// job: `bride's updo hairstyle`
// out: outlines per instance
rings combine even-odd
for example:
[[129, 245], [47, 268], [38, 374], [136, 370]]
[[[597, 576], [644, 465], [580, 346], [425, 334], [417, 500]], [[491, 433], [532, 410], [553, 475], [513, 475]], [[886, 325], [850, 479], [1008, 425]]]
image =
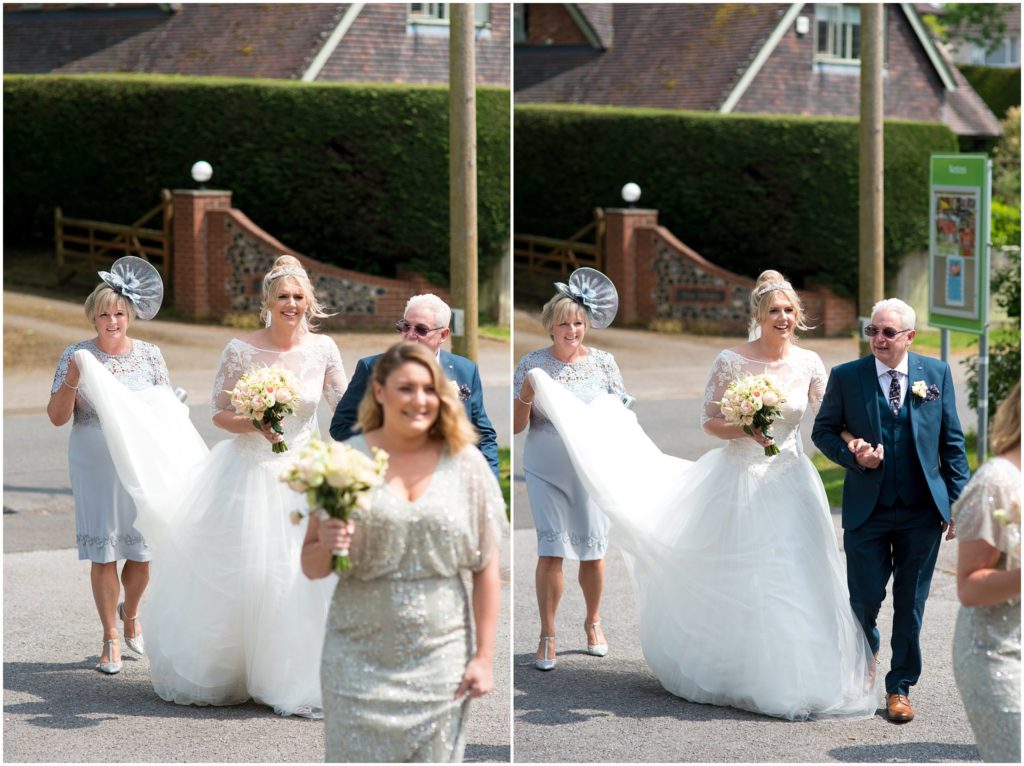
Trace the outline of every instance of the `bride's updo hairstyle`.
[[270, 270], [263, 279], [260, 319], [265, 326], [270, 326], [271, 308], [285, 287], [287, 280], [291, 280], [298, 284], [306, 299], [306, 308], [302, 322], [304, 329], [316, 329], [315, 319], [328, 317], [334, 315], [327, 312], [317, 298], [307, 273], [298, 259], [293, 256], [285, 254], [278, 257]]
[[588, 313], [580, 303], [565, 294], [558, 293], [548, 301], [542, 308], [541, 321], [549, 336], [553, 338], [553, 327], [571, 317], [581, 317], [586, 329], [590, 330], [590, 319]]
[[806, 323], [806, 317], [798, 294], [789, 282], [784, 278], [782, 274], [774, 270], [766, 270], [760, 274], [750, 294], [750, 320], [749, 329], [752, 333], [757, 328], [767, 319], [774, 295], [780, 291], [790, 302], [794, 309], [794, 322], [796, 331], [806, 331], [814, 328]]
[[[383, 386], [391, 374], [406, 363], [422, 364], [430, 373], [440, 402], [438, 416], [428, 432], [431, 438], [445, 441], [451, 453], [455, 454], [467, 445], [477, 443], [479, 439], [477, 432], [470, 422], [459, 397], [457, 384], [447, 378], [436, 361], [433, 353], [420, 342], [400, 341], [392, 346], [376, 360], [371, 375], [371, 381]], [[372, 385], [368, 385], [358, 410], [357, 426], [364, 434], [384, 425], [384, 410], [377, 400]]]

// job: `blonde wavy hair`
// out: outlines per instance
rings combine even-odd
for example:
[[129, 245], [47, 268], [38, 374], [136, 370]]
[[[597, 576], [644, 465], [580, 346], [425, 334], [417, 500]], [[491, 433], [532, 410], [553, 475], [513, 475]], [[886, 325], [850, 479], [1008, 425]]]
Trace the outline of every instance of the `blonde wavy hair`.
[[428, 432], [432, 439], [445, 441], [452, 454], [458, 453], [464, 447], [478, 442], [479, 436], [465, 413], [465, 408], [459, 398], [456, 384], [448, 380], [437, 363], [433, 354], [425, 345], [416, 342], [402, 341], [392, 346], [377, 359], [371, 374], [371, 383], [367, 388], [358, 410], [357, 426], [365, 433], [381, 427], [384, 422], [384, 412], [374, 393], [372, 382], [384, 386], [392, 373], [405, 364], [410, 363], [422, 364], [430, 373], [440, 404], [438, 415]]
[[990, 446], [993, 454], [999, 455], [1019, 444], [1021, 439], [1021, 383], [1018, 381], [1008, 395], [999, 405], [994, 416], [990, 441]]
[[797, 292], [781, 273], [774, 270], [766, 270], [760, 274], [750, 295], [750, 322], [748, 330], [752, 331], [768, 318], [774, 293], [780, 292], [790, 301], [794, 309], [795, 330], [803, 332], [814, 328], [806, 322], [806, 315]]
[[334, 315], [328, 312], [317, 298], [314, 289], [307, 273], [298, 259], [293, 256], [285, 254], [277, 257], [270, 271], [263, 277], [261, 303], [259, 316], [262, 323], [268, 327], [271, 314], [271, 308], [280, 295], [289, 279], [298, 284], [306, 299], [306, 308], [301, 325], [306, 329], [317, 329], [316, 320]]

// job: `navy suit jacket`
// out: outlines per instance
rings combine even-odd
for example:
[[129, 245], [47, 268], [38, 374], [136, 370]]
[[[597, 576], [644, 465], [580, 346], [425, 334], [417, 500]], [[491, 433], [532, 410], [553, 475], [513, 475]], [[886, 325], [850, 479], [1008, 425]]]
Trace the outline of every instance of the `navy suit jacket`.
[[[447, 377], [461, 386], [468, 386], [469, 396], [463, 400], [467, 414], [480, 438], [478, 446], [497, 478], [499, 471], [498, 450], [495, 431], [484, 409], [483, 393], [478, 366], [470, 360], [441, 350], [440, 355], [440, 364]], [[343, 441], [353, 436], [359, 405], [363, 398], [375, 364], [380, 354], [360, 359], [344, 394], [337, 406], [329, 429], [331, 437], [338, 441]]]
[[[869, 471], [859, 466], [841, 438], [842, 429], [875, 445], [882, 440], [878, 393], [880, 389], [873, 354], [861, 359], [837, 366], [832, 370], [821, 407], [813, 425], [812, 440], [821, 452], [832, 461], [846, 468], [842, 500], [842, 525], [845, 530], [855, 529], [867, 520], [877, 504], [881, 486], [884, 464]], [[950, 506], [959, 496], [970, 475], [964, 447], [964, 436], [956, 412], [954, 386], [949, 365], [937, 359], [908, 352], [908, 386], [906, 396], [915, 451], [936, 508], [945, 521], [950, 522]], [[911, 388], [916, 381], [924, 381], [926, 387], [936, 386], [939, 397], [929, 401], [914, 394]]]

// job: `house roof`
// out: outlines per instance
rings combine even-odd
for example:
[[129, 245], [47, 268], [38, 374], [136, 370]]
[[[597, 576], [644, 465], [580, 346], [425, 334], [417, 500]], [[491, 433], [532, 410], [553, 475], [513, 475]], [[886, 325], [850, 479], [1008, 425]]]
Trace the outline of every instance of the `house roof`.
[[[524, 102], [566, 102], [677, 109], [731, 111], [778, 42], [780, 25], [792, 21], [804, 3], [769, 4], [577, 4], [577, 11], [584, 16], [590, 27], [613, 39], [601, 47], [593, 45], [517, 47], [515, 54], [515, 98]], [[998, 121], [974, 90], [931, 39], [911, 3], [898, 4], [946, 92], [942, 120], [960, 136], [994, 136], [1000, 133]]]
[[563, 101], [682, 109], [717, 110], [778, 23], [790, 4], [631, 4], [604, 4], [603, 13], [593, 4], [577, 5], [593, 26], [614, 39], [604, 52], [591, 46], [517, 47], [515, 54], [515, 98], [525, 101]]
[[4, 12], [3, 61], [5, 71], [23, 73], [76, 73], [124, 71], [166, 74], [237, 76], [297, 80], [303, 73], [344, 12], [346, 4], [297, 3], [293, 4], [229, 4], [186, 3], [106, 6], [76, 6], [49, 4]]

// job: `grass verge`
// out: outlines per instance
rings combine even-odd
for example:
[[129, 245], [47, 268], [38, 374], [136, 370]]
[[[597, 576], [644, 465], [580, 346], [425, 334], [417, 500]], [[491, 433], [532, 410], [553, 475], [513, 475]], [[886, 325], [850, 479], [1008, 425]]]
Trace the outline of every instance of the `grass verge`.
[[510, 503], [511, 493], [511, 480], [510, 447], [499, 447], [499, 482], [505, 502], [506, 508], [506, 514], [510, 522], [511, 519], [511, 507]]

